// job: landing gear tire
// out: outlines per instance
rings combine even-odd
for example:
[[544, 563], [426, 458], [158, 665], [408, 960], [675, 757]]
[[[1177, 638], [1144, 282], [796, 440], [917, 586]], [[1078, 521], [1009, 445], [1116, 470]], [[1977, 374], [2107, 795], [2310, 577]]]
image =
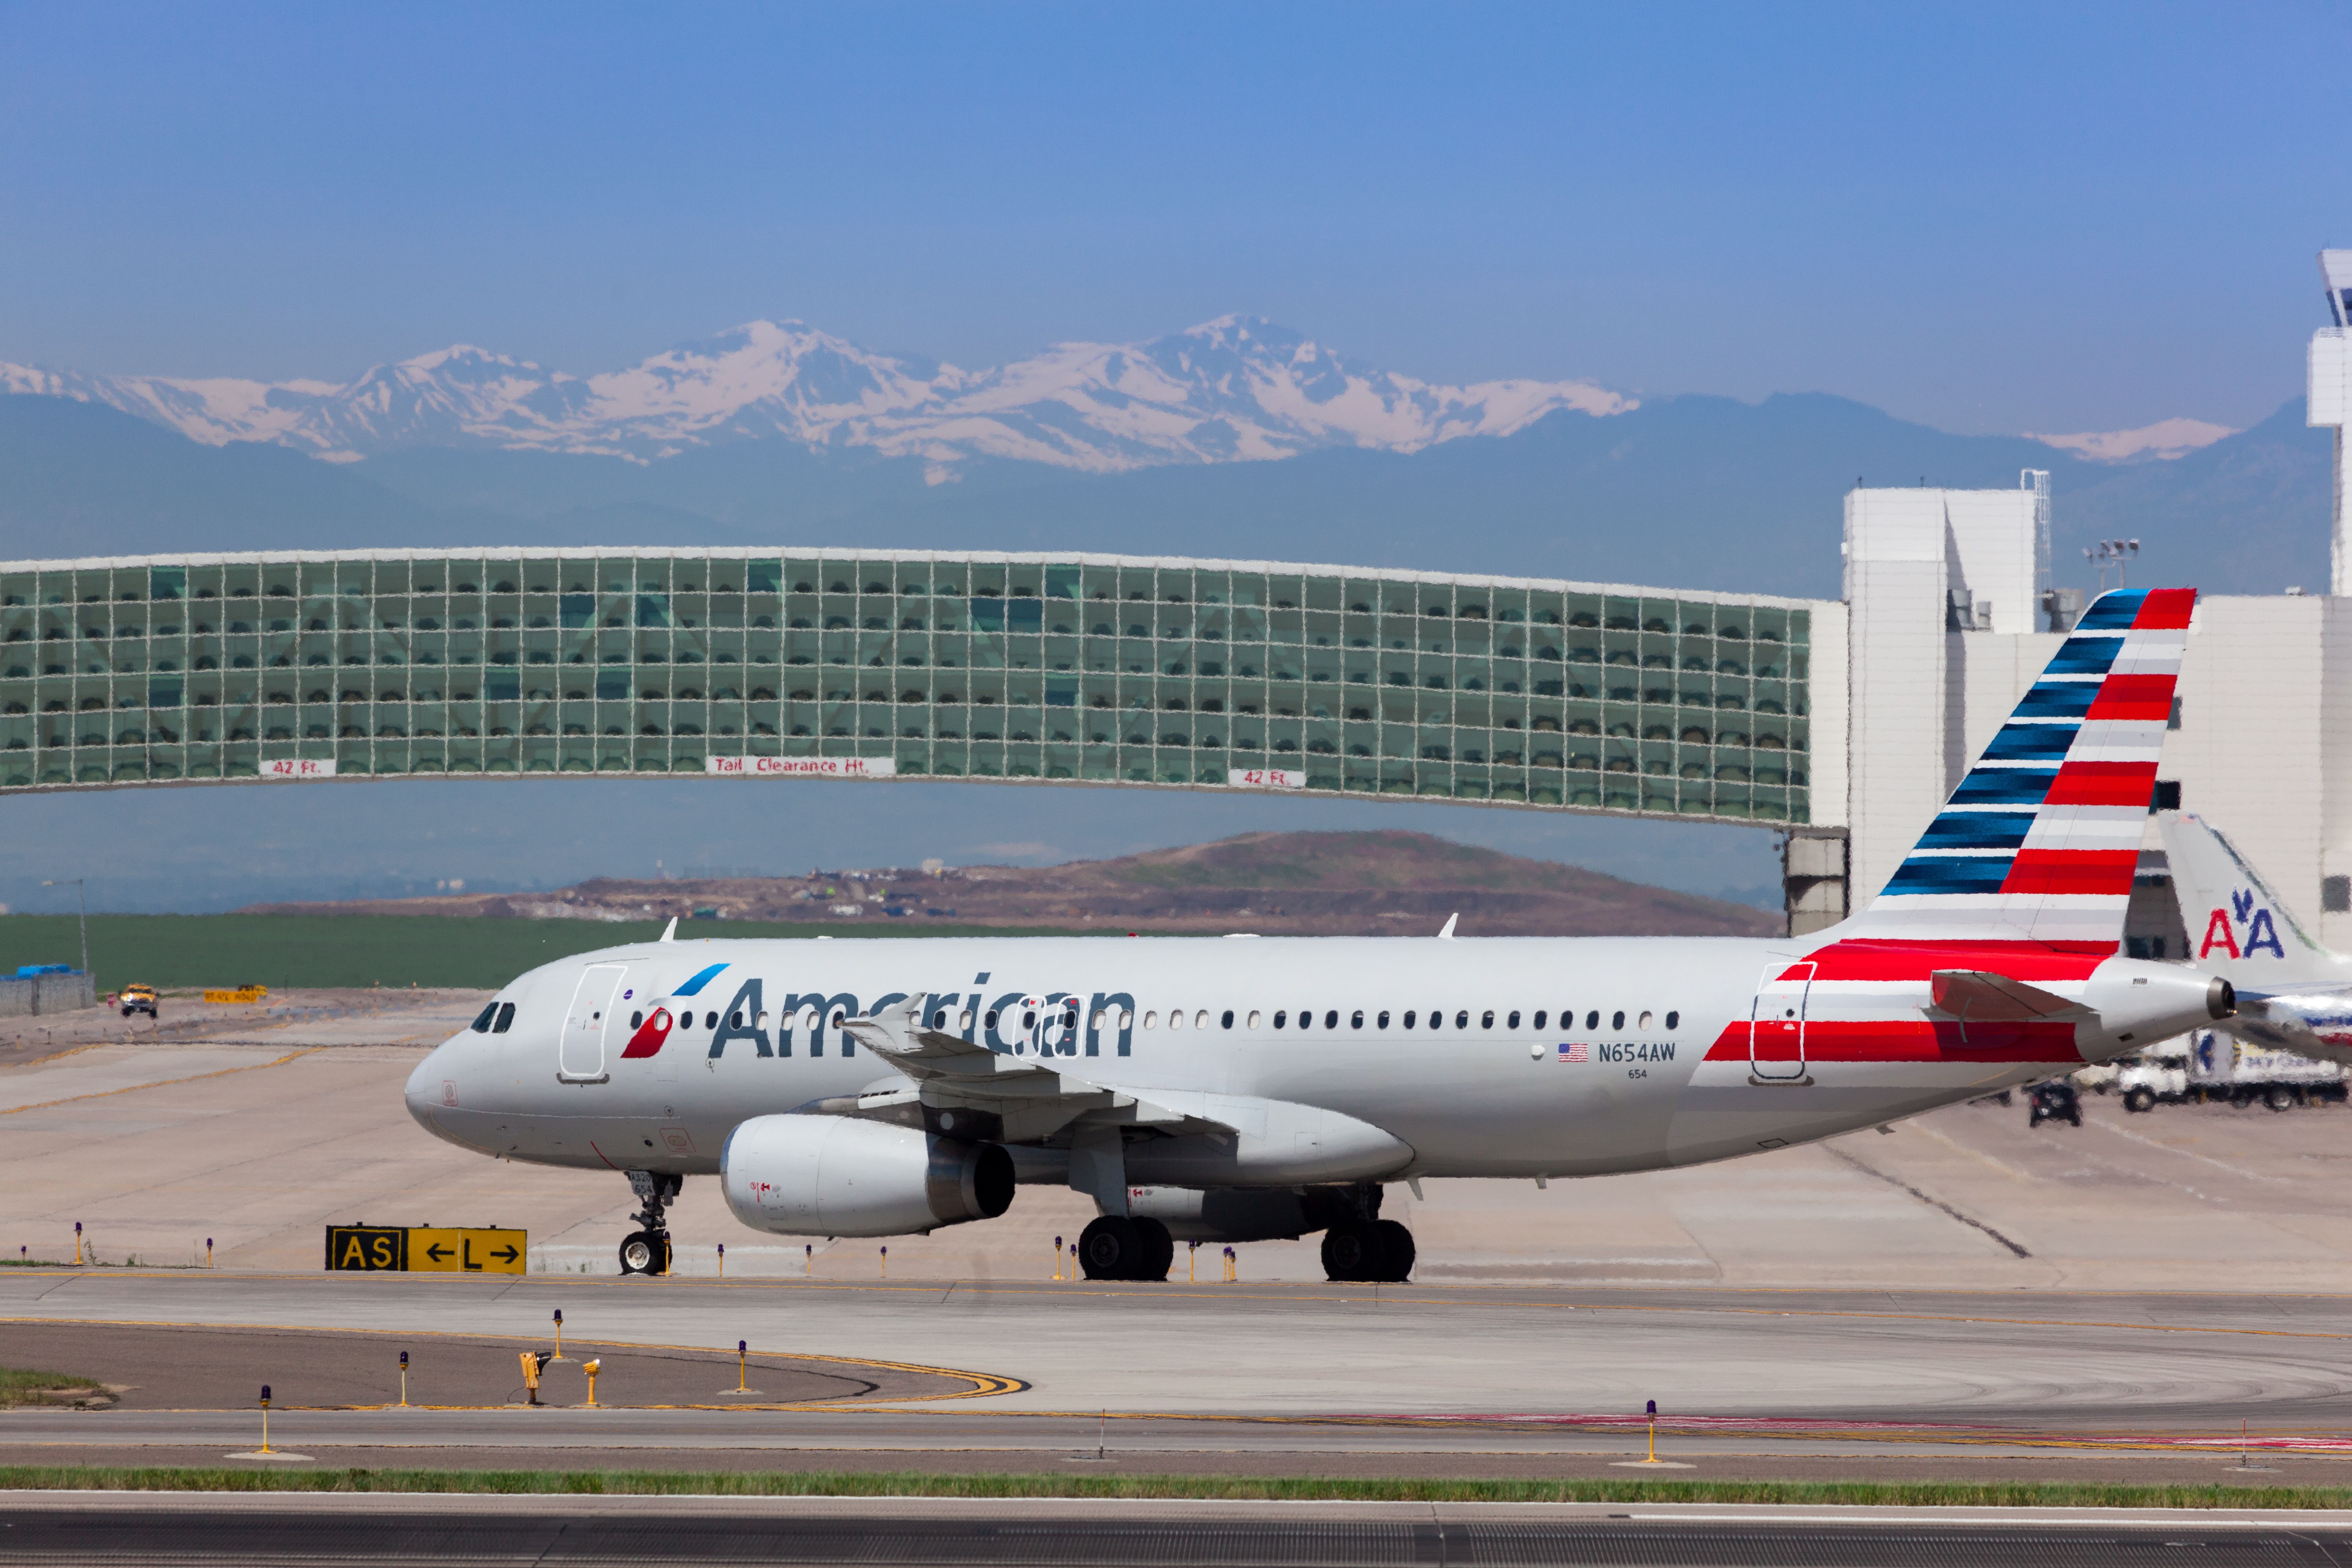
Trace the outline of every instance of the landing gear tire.
[[1347, 1220], [1333, 1224], [1327, 1230], [1320, 1250], [1328, 1279], [1334, 1282], [1402, 1282], [1408, 1279], [1418, 1252], [1409, 1229], [1397, 1221]]
[[667, 1273], [670, 1260], [670, 1243], [666, 1234], [641, 1230], [625, 1237], [619, 1246], [618, 1256], [622, 1272], [625, 1276], [634, 1274], [659, 1275]]
[[1089, 1223], [1081, 1234], [1077, 1246], [1080, 1266], [1087, 1279], [1117, 1280], [1131, 1278], [1144, 1243], [1136, 1223], [1123, 1216], [1103, 1215]]
[[1136, 1271], [1127, 1277], [1137, 1281], [1165, 1281], [1171, 1267], [1174, 1254], [1174, 1240], [1167, 1226], [1159, 1220], [1147, 1217], [1131, 1221], [1139, 1239]]
[[1173, 1261], [1174, 1241], [1166, 1226], [1156, 1219], [1103, 1215], [1091, 1222], [1080, 1235], [1077, 1248], [1079, 1263], [1087, 1279], [1130, 1281], [1164, 1280]]
[[1328, 1279], [1333, 1282], [1355, 1282], [1370, 1280], [1381, 1251], [1373, 1226], [1360, 1221], [1336, 1222], [1327, 1228], [1320, 1250]]

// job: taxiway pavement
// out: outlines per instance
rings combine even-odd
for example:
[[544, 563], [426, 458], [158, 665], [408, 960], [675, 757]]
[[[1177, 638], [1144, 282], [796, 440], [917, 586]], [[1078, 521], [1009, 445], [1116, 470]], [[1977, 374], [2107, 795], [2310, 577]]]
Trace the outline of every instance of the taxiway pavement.
[[[0, 1453], [17, 1461], [212, 1462], [254, 1439], [253, 1391], [272, 1383], [279, 1445], [345, 1464], [553, 1462], [562, 1468], [737, 1467], [761, 1454], [768, 1468], [1063, 1468], [1097, 1449], [1126, 1468], [1337, 1473], [1575, 1473], [1638, 1458], [1647, 1435], [1639, 1413], [1656, 1399], [1666, 1457], [1724, 1473], [1814, 1473], [1990, 1474], [2273, 1482], [2284, 1475], [2330, 1485], [2352, 1469], [2352, 1305], [2337, 1297], [1340, 1287], [735, 1283], [517, 1277], [271, 1276], [111, 1270], [0, 1270], [0, 1331], [79, 1361], [58, 1368], [126, 1387], [117, 1409], [0, 1414]], [[169, 1408], [108, 1361], [110, 1344], [171, 1334], [207, 1373], [173, 1389]], [[516, 1409], [515, 1349], [549, 1347], [560, 1307], [573, 1363], [545, 1380], [553, 1409]], [[666, 1371], [622, 1375], [602, 1392], [627, 1407], [587, 1410], [577, 1363], [587, 1353]], [[397, 1410], [396, 1346], [437, 1373], [436, 1408]], [[866, 1398], [783, 1378], [863, 1366], [898, 1379]], [[726, 1398], [737, 1340], [748, 1341], [778, 1398]], [[478, 1384], [442, 1372], [463, 1357], [488, 1358]], [[2238, 1469], [2241, 1423], [2255, 1466]]]

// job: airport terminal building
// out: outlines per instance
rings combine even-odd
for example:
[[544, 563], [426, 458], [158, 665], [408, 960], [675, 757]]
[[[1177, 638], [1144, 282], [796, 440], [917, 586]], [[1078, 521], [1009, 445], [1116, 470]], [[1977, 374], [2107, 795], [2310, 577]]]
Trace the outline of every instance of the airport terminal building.
[[[821, 551], [330, 552], [0, 563], [0, 791], [251, 781], [671, 774], [1010, 781], [1152, 788], [1263, 789], [1731, 822], [1784, 830], [1792, 923], [1812, 930], [1882, 883], [2079, 613], [2083, 596], [2050, 587], [2047, 479], [2029, 471], [2017, 490], [1856, 489], [1845, 499], [1845, 597], [1835, 602], [1528, 579], [1186, 559]], [[2203, 600], [2159, 796], [2206, 812], [2245, 847], [2298, 912], [2344, 916], [2344, 729], [2326, 700], [2349, 647], [2342, 599], [2316, 596]]]

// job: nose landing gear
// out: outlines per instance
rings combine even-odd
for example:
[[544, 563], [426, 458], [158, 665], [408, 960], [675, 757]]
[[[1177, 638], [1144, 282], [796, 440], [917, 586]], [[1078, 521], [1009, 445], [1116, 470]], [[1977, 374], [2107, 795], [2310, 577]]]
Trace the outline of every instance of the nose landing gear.
[[666, 1226], [666, 1207], [677, 1197], [682, 1188], [683, 1175], [632, 1170], [626, 1173], [642, 1206], [633, 1217], [641, 1227], [625, 1237], [617, 1249], [622, 1274], [662, 1275], [667, 1273], [671, 1258], [670, 1237]]

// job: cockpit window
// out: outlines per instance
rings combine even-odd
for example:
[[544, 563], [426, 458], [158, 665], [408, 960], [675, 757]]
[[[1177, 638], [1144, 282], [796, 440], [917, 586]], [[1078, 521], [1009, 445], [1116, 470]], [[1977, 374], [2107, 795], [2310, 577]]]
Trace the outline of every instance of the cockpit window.
[[499, 1005], [496, 1018], [492, 1026], [492, 1033], [504, 1033], [508, 1031], [512, 1023], [515, 1014], [515, 1004], [509, 1002]]
[[485, 1006], [470, 1026], [473, 1032], [483, 1033], [489, 1032], [499, 1005], [494, 1001]]

